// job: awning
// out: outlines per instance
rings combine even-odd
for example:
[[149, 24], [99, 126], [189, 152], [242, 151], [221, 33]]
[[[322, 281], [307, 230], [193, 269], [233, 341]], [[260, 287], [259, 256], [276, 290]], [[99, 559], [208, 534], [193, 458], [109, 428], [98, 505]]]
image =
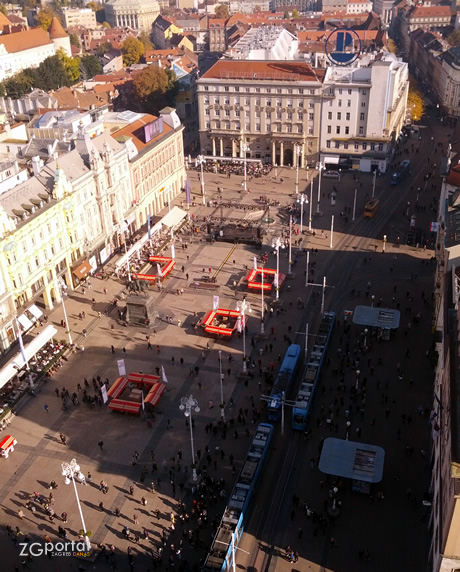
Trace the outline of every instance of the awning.
[[[30, 343], [25, 345], [24, 352], [27, 362], [50, 340], [57, 334], [56, 328], [52, 325], [47, 325], [40, 334], [33, 339]], [[5, 366], [0, 371], [0, 388], [1, 388], [12, 379], [25, 364], [25, 362], [21, 352], [18, 352], [13, 358], [9, 360]]]
[[323, 160], [324, 164], [339, 164], [339, 162], [340, 158], [338, 157], [325, 156]]
[[92, 270], [92, 266], [88, 260], [86, 260], [86, 261], [76, 268], [73, 269], [72, 272], [77, 279], [80, 280], [84, 279]]
[[28, 311], [37, 319], [41, 318], [41, 317], [43, 314], [41, 310], [35, 305], [33, 305], [28, 308]]
[[187, 212], [176, 206], [175, 206], [161, 219], [161, 223], [169, 228], [174, 228], [187, 216]]
[[23, 314], [19, 316], [18, 317], [17, 319], [23, 328], [25, 332], [26, 331], [33, 327], [33, 323], [25, 314]]

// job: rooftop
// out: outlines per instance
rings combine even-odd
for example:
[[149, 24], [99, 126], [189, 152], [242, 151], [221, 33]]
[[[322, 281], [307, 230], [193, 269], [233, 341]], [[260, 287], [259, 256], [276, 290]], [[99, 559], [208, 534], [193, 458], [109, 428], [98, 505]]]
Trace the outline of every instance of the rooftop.
[[45, 45], [51, 45], [52, 43], [47, 32], [41, 28], [36, 28], [29, 30], [0, 36], [0, 44], [3, 44], [8, 53], [14, 53], [36, 48]]
[[202, 79], [228, 79], [282, 81], [319, 81], [315, 72], [309, 64], [304, 62], [299, 62], [240, 60], [236, 61], [230, 60], [218, 60], [202, 77]]

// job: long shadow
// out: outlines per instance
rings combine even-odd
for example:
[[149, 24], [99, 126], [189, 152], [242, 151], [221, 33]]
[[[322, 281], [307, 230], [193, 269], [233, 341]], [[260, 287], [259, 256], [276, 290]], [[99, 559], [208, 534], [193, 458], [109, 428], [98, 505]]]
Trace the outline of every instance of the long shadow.
[[124, 540], [125, 536], [123, 533], [123, 530], [118, 530], [118, 528], [114, 528], [114, 527], [107, 524], [105, 526], [107, 530], [108, 530], [114, 534], [117, 537]]
[[52, 435], [45, 433], [44, 436], [45, 439], [56, 442], [57, 443], [61, 443], [61, 440]]
[[49, 484], [51, 483], [43, 481], [37, 479], [37, 482], [38, 484], [46, 489], [50, 489]]
[[32, 501], [33, 500], [30, 496], [30, 493], [26, 491], [19, 491], [15, 493], [15, 496], [19, 498], [24, 500], [28, 500], [30, 497]]

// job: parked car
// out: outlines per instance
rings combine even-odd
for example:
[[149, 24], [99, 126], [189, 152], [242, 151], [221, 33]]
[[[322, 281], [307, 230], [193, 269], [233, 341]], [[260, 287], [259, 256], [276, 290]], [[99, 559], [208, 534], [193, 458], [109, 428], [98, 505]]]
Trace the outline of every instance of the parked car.
[[330, 170], [326, 170], [323, 176], [323, 177], [327, 178], [336, 179], [340, 180], [340, 173], [337, 171]]

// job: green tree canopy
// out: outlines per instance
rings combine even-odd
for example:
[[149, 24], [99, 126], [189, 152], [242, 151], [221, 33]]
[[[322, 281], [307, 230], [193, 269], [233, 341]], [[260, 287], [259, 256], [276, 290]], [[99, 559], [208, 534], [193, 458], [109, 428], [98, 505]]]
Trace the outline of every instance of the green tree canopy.
[[94, 77], [94, 76], [102, 73], [103, 69], [101, 64], [97, 57], [93, 55], [83, 56], [80, 60], [80, 69], [81, 75], [83, 79], [89, 79]]
[[80, 58], [68, 57], [65, 52], [61, 47], [56, 54], [63, 65], [68, 78], [68, 82], [72, 84], [76, 83], [80, 77]]
[[110, 51], [112, 48], [112, 44], [109, 42], [105, 42], [101, 44], [100, 44], [97, 49], [97, 55], [102, 56], [106, 53]]
[[215, 14], [217, 18], [224, 19], [228, 19], [229, 17], [229, 13], [228, 6], [223, 4], [221, 5], [216, 6], [215, 10]]
[[460, 29], [456, 29], [458, 30], [454, 30], [447, 38], [447, 39], [449, 43], [452, 47], [456, 46], [460, 44]]
[[299, 18], [299, 12], [295, 7], [292, 11], [292, 18], [295, 19]]
[[132, 86], [132, 92], [126, 91], [120, 103], [125, 106], [129, 104], [130, 106], [148, 113], [157, 114], [164, 107], [168, 105], [174, 105], [178, 87], [177, 79], [174, 73], [170, 70], [166, 71], [158, 67], [150, 66], [133, 75]]
[[48, 6], [44, 6], [46, 7], [42, 9], [37, 13], [36, 18], [38, 26], [42, 28], [47, 31], [51, 24], [52, 19], [56, 15], [52, 8]]
[[82, 47], [81, 46], [79, 38], [77, 34], [72, 33], [69, 37], [70, 39], [70, 44], [78, 48]]
[[141, 41], [144, 46], [145, 51], [153, 49], [153, 45], [149, 35], [147, 32], [143, 31], [138, 35], [138, 39]]
[[8, 13], [6, 8], [4, 4], [0, 5], [0, 12], [3, 13], [6, 17]]
[[413, 121], [419, 121], [422, 117], [425, 111], [425, 105], [422, 93], [420, 91], [417, 86], [416, 80], [412, 77], [410, 77], [409, 86], [409, 90], [407, 104], [408, 109], [411, 113]]
[[143, 43], [138, 39], [134, 37], [128, 37], [121, 46], [121, 50], [123, 57], [123, 61], [124, 65], [128, 67], [134, 64], [139, 63], [140, 59], [145, 55], [145, 49]]
[[24, 70], [28, 72], [35, 72], [36, 78], [35, 86], [45, 91], [54, 90], [64, 86], [70, 86], [72, 82], [68, 75], [64, 64], [61, 60], [58, 55], [47, 57], [36, 70]]
[[133, 82], [136, 94], [140, 100], [144, 100], [153, 94], [164, 94], [168, 88], [169, 80], [167, 73], [162, 69], [155, 66], [150, 66], [135, 74], [133, 78]]
[[17, 99], [29, 93], [33, 89], [34, 85], [34, 81], [32, 77], [23, 71], [2, 82], [3, 90], [5, 95], [14, 99]]

